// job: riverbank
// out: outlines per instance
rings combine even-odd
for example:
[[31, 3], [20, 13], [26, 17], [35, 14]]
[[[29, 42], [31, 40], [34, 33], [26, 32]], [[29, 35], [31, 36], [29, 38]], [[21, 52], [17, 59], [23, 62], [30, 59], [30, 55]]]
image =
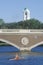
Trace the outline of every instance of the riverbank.
[[2, 43], [0, 43], [0, 46], [12, 46], [4, 42]]

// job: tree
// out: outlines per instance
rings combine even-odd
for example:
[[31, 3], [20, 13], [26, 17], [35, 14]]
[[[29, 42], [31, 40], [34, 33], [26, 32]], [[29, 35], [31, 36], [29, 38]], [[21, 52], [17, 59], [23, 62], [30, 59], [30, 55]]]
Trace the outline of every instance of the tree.
[[2, 19], [0, 19], [0, 28], [4, 28], [5, 26], [4, 20]]
[[42, 24], [39, 20], [35, 19], [32, 19], [24, 21], [15, 22], [11, 23], [5, 23], [3, 19], [0, 19], [0, 28], [3, 29], [43, 29], [43, 22]]

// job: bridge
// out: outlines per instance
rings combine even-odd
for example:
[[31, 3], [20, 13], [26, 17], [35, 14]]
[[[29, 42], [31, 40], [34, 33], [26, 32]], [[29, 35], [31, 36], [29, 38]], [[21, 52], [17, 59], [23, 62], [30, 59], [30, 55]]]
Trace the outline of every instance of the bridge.
[[39, 45], [43, 44], [43, 30], [41, 29], [42, 30], [38, 29], [33, 30], [35, 29], [26, 29], [28, 30], [24, 29], [0, 29], [0, 41], [2, 41], [15, 47], [16, 47], [21, 50], [27, 50], [31, 51], [31, 49]]

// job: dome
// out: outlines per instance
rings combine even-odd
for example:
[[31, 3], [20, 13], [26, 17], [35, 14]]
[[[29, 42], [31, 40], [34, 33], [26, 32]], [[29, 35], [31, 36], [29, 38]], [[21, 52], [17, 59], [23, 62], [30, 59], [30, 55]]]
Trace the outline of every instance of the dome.
[[29, 9], [28, 8], [24, 8], [24, 11], [28, 13], [30, 13]]

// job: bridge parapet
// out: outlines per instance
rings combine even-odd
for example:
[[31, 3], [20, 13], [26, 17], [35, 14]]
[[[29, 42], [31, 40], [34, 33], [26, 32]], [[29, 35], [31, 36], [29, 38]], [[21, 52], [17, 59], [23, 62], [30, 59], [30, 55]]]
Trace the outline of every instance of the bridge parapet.
[[0, 29], [0, 33], [27, 33], [38, 32], [43, 32], [43, 29]]

